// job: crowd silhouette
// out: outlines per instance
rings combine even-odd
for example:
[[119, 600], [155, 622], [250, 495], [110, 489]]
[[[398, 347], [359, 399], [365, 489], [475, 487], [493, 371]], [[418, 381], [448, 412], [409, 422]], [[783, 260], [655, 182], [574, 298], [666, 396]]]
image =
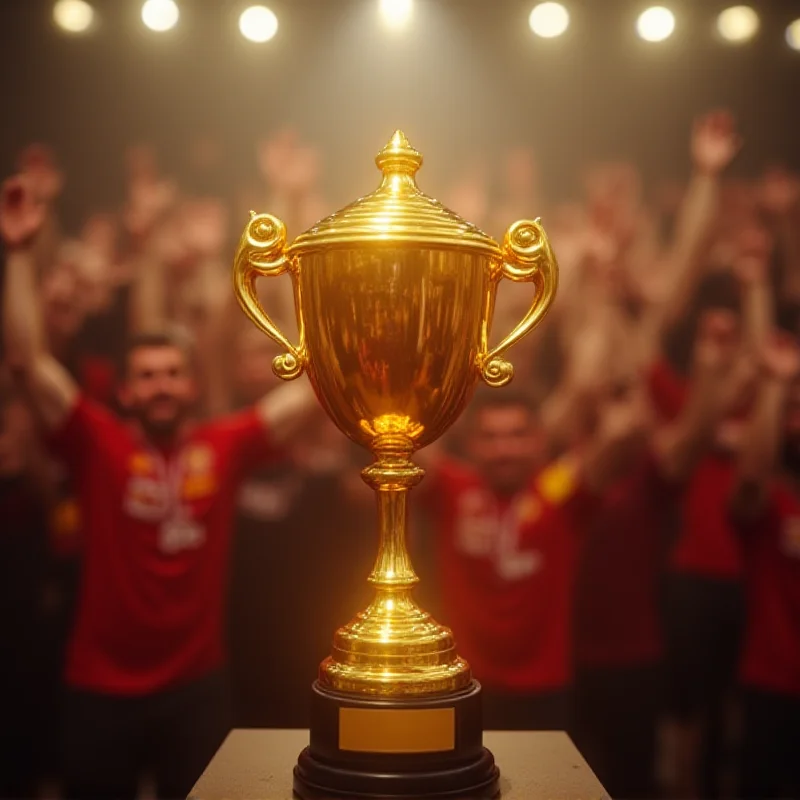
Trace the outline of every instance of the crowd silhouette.
[[[800, 711], [800, 177], [770, 165], [745, 180], [726, 173], [743, 146], [731, 113], [720, 109], [699, 116], [685, 137], [692, 173], [653, 192], [632, 162], [594, 163], [582, 173], [582, 195], [551, 205], [539, 185], [536, 154], [522, 147], [502, 153], [501, 186], [491, 188], [477, 158], [439, 200], [498, 239], [515, 219], [541, 217], [559, 262], [561, 288], [541, 327], [508, 354], [516, 369], [513, 387], [479, 393], [445, 438], [415, 456], [428, 475], [412, 496], [411, 552], [421, 578], [419, 601], [452, 629], [484, 690], [487, 729], [567, 729], [613, 798], [785, 797], [800, 794], [800, 770], [792, 748]], [[284, 128], [253, 147], [261, 194], [221, 196], [212, 141], [198, 147], [193, 187], [179, 186], [148, 145], [125, 152], [126, 192], [115, 209], [97, 210], [78, 231], [64, 231], [57, 209], [79, 177], [62, 174], [57, 154], [41, 143], [26, 147], [0, 192], [0, 236], [4, 245], [0, 446], [2, 638], [12, 656], [2, 659], [4, 797], [184, 797], [230, 727], [307, 727], [310, 686], [335, 630], [368, 601], [367, 575], [376, 550], [374, 499], [358, 474], [369, 459], [326, 420], [305, 380], [280, 386], [270, 367], [277, 348], [243, 316], [230, 287], [233, 247], [250, 206], [280, 216], [296, 234], [331, 212], [320, 188], [326, 152]], [[521, 320], [531, 300], [530, 287], [510, 283], [499, 290], [493, 325], [496, 340]], [[288, 333], [297, 328], [289, 278], [259, 284], [263, 304]]]

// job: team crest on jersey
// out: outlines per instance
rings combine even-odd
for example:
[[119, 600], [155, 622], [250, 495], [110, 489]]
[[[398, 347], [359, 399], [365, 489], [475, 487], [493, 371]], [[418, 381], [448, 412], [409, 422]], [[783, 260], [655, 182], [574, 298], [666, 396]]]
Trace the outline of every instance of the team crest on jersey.
[[128, 514], [134, 518], [144, 521], [154, 521], [162, 519], [168, 508], [169, 503], [168, 490], [163, 481], [157, 478], [138, 475], [132, 475], [128, 481], [123, 503]]
[[204, 444], [196, 444], [187, 449], [183, 457], [185, 473], [183, 482], [182, 493], [185, 500], [196, 500], [210, 495], [216, 490], [217, 484], [215, 466], [215, 455], [212, 448]]
[[539, 491], [544, 499], [555, 506], [564, 502], [574, 493], [577, 482], [577, 471], [576, 466], [569, 458], [563, 458], [549, 466], [540, 474], [537, 483]]
[[475, 488], [466, 491], [458, 497], [458, 503], [459, 511], [464, 514], [473, 514], [485, 510], [488, 504], [488, 499], [486, 494], [481, 488]]
[[467, 491], [460, 495], [457, 502], [457, 510], [455, 524], [455, 546], [461, 552], [472, 557], [485, 557], [491, 554], [494, 544], [496, 529], [496, 517], [492, 512], [487, 495], [479, 487]]
[[213, 470], [214, 462], [214, 452], [212, 448], [205, 444], [196, 444], [188, 448], [184, 456], [185, 465], [188, 474], [208, 473]]
[[541, 514], [542, 506], [538, 498], [532, 494], [524, 494], [516, 502], [515, 508], [517, 519], [520, 524], [525, 524], [533, 522], [538, 519]]
[[132, 453], [129, 459], [128, 470], [131, 475], [142, 476], [151, 475], [154, 470], [154, 464], [152, 455], [146, 452], [140, 451]]
[[781, 549], [785, 555], [794, 558], [800, 558], [800, 517], [790, 517], [783, 521], [781, 532]]

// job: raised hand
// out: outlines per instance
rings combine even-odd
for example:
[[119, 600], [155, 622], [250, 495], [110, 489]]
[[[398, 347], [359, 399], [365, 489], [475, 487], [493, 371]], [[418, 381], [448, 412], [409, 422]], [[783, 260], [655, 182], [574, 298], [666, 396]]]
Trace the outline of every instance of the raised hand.
[[605, 402], [600, 414], [600, 426], [602, 439], [609, 443], [623, 444], [633, 442], [646, 433], [652, 421], [652, 412], [643, 387], [638, 383], [625, 388], [615, 396]]
[[795, 207], [800, 199], [800, 177], [784, 169], [774, 168], [767, 171], [763, 176], [757, 187], [757, 198], [761, 207], [770, 214], [776, 216], [784, 216]]
[[794, 337], [784, 332], [775, 332], [764, 346], [761, 357], [762, 364], [767, 374], [781, 381], [789, 382], [800, 375], [800, 347]]
[[19, 172], [28, 178], [31, 189], [40, 200], [47, 203], [52, 202], [60, 193], [63, 187], [63, 176], [58, 167], [54, 154], [50, 148], [41, 144], [34, 144], [27, 147], [20, 155], [18, 162]]
[[614, 263], [619, 256], [619, 250], [618, 243], [610, 232], [596, 225], [590, 225], [585, 229], [582, 239], [584, 259], [589, 267], [595, 269]]
[[699, 171], [710, 174], [717, 174], [726, 168], [731, 162], [741, 147], [741, 138], [736, 129], [734, 119], [730, 113], [724, 110], [711, 112], [696, 120], [692, 130], [691, 143], [691, 154], [695, 166]]
[[7, 180], [0, 188], [0, 234], [6, 246], [11, 249], [25, 246], [39, 233], [45, 221], [46, 215], [46, 203], [35, 188], [35, 181], [28, 175], [18, 175]]

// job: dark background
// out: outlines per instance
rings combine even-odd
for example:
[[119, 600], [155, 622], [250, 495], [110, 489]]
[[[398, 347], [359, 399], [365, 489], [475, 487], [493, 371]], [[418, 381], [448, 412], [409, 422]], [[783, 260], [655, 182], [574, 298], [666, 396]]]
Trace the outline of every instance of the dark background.
[[89, 36], [67, 36], [54, 27], [49, 0], [7, 0], [0, 5], [0, 73], [3, 77], [3, 118], [0, 127], [0, 168], [8, 175], [20, 147], [37, 139], [54, 145], [69, 180], [60, 211], [68, 229], [90, 209], [117, 206], [123, 191], [123, 147], [139, 139], [157, 144], [166, 168], [180, 178], [188, 142], [195, 134], [214, 135], [224, 147], [225, 165], [219, 181], [234, 184], [255, 176], [254, 140], [288, 123], [322, 148], [326, 158], [324, 184], [335, 207], [372, 188], [375, 181], [371, 158], [398, 126], [428, 158], [421, 185], [435, 195], [473, 153], [483, 153], [496, 168], [495, 154], [509, 144], [532, 144], [539, 156], [547, 197], [557, 200], [576, 193], [580, 165], [592, 159], [623, 156], [639, 164], [648, 180], [684, 176], [688, 167], [688, 128], [694, 114], [724, 105], [735, 112], [747, 144], [732, 173], [748, 175], [772, 161], [800, 169], [797, 120], [800, 103], [800, 55], [785, 44], [785, 25], [800, 14], [800, 1], [752, 3], [761, 15], [761, 29], [754, 42], [734, 47], [720, 42], [714, 32], [715, 15], [730, 2], [669, 2], [677, 18], [676, 32], [667, 42], [647, 44], [635, 37], [635, 18], [647, 4], [617, 0], [571, 0], [571, 26], [565, 36], [549, 41], [532, 36], [526, 19], [534, 0], [417, 0], [411, 26], [399, 35], [382, 26], [376, 0], [269, 0], [281, 23], [275, 40], [258, 46], [241, 38], [236, 21], [247, 0], [182, 0], [179, 26], [164, 34], [154, 34], [141, 24], [139, 0], [95, 0], [99, 24]]

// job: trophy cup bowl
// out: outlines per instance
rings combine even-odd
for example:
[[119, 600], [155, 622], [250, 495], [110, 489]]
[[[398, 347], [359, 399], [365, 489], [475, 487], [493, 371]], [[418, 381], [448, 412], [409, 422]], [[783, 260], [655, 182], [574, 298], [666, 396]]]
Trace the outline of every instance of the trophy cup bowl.
[[[375, 160], [383, 176], [379, 189], [320, 222], [287, 246], [285, 225], [271, 215], [253, 213], [240, 241], [234, 264], [234, 289], [244, 312], [284, 350], [272, 363], [276, 375], [289, 381], [306, 372], [323, 408], [346, 435], [372, 452], [375, 461], [361, 473], [378, 498], [379, 555], [368, 579], [377, 592], [371, 605], [335, 633], [331, 655], [323, 661], [313, 691], [310, 742], [295, 768], [295, 793], [305, 800], [336, 797], [494, 797], [498, 790], [498, 769], [482, 742], [480, 687], [457, 652], [453, 634], [415, 604], [411, 590], [417, 580], [405, 546], [407, 494], [425, 473], [411, 461], [412, 453], [439, 438], [458, 417], [481, 379], [492, 387], [504, 386], [514, 375], [503, 353], [537, 325], [553, 301], [557, 286], [557, 264], [539, 220], [522, 220], [509, 227], [502, 246], [419, 190], [414, 177], [423, 159], [398, 130]], [[494, 348], [487, 346], [497, 286], [502, 278], [533, 283], [536, 290], [530, 309], [517, 327]], [[256, 279], [290, 273], [293, 284], [300, 342], [291, 344], [262, 307], [255, 289]]]

